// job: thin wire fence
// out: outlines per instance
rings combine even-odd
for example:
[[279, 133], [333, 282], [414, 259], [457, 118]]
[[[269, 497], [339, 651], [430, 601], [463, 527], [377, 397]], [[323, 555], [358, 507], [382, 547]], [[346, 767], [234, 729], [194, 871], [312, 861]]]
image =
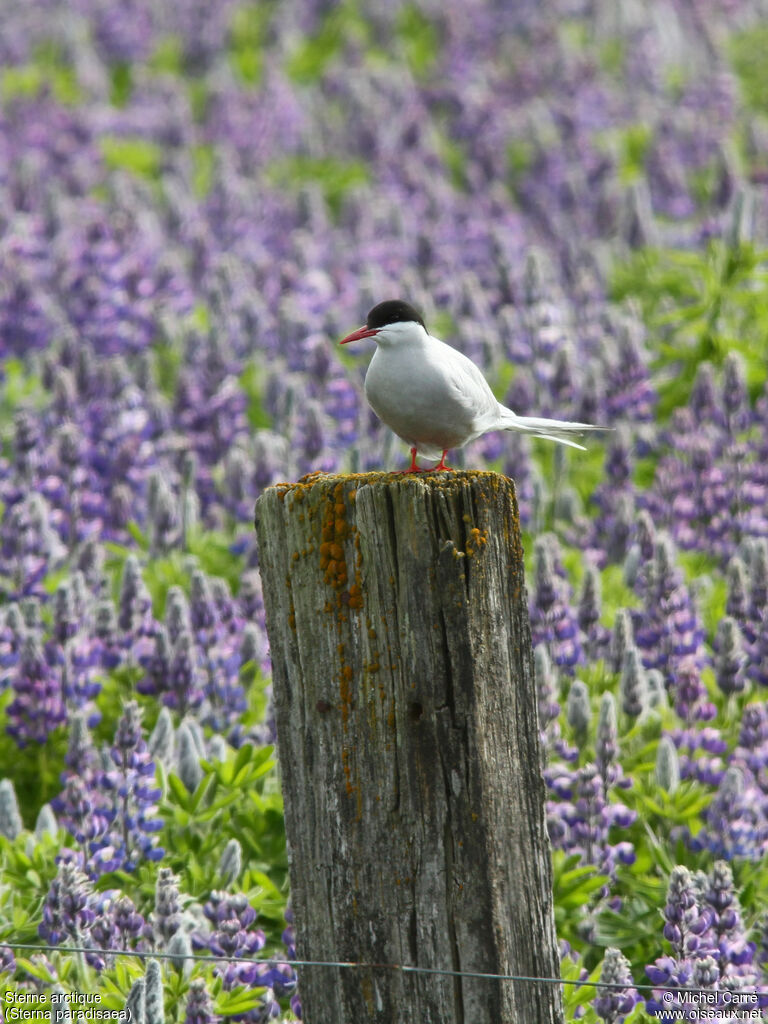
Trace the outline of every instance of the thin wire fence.
[[[66, 953], [89, 954], [109, 957], [120, 956], [144, 959], [169, 960], [179, 963], [196, 962], [219, 962], [263, 965], [269, 967], [284, 965], [291, 967], [317, 967], [321, 968], [400, 971], [405, 974], [446, 976], [458, 978], [466, 978], [579, 987], [585, 986], [601, 989], [626, 991], [629, 987], [639, 991], [670, 992], [680, 995], [714, 996], [727, 994], [727, 990], [719, 990], [646, 984], [625, 984], [586, 979], [572, 979], [462, 970], [414, 965], [326, 960], [310, 960], [273, 957], [267, 959], [195, 953], [169, 953], [133, 950], [119, 950], [85, 946], [54, 946], [46, 944], [23, 943], [2, 939], [0, 945], [11, 949], [45, 953]], [[739, 990], [740, 998], [751, 993], [747, 990]], [[754, 995], [768, 995], [768, 990], [761, 990]], [[743, 1008], [747, 1009], [748, 1003], [742, 1003]]]

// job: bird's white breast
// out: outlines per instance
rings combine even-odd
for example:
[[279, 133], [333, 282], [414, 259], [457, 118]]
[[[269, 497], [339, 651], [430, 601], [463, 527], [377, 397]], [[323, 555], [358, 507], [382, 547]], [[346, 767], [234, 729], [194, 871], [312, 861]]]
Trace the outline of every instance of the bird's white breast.
[[431, 449], [437, 452], [461, 446], [477, 434], [477, 423], [497, 414], [498, 405], [487, 383], [478, 369], [461, 353], [419, 330], [415, 338], [402, 338], [388, 345], [385, 339], [378, 345], [366, 375], [365, 388], [367, 399], [379, 418], [407, 443], [425, 451]]

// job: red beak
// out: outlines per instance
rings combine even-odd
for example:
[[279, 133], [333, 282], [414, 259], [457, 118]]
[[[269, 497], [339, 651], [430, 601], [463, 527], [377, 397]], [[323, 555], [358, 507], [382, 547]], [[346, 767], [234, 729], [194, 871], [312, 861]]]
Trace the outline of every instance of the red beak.
[[348, 335], [340, 341], [342, 345], [365, 338], [375, 336], [378, 332], [379, 328], [369, 328], [366, 326], [362, 326], [357, 330]]

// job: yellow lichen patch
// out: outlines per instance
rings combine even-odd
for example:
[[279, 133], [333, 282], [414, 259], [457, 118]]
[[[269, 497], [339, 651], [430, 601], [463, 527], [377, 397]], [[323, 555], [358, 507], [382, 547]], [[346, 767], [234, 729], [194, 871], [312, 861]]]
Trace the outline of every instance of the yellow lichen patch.
[[488, 531], [473, 527], [469, 532], [469, 538], [466, 547], [466, 552], [467, 556], [472, 557], [486, 545], [488, 537]]
[[339, 497], [343, 497], [343, 485], [339, 484], [334, 488], [333, 496], [326, 500], [321, 527], [320, 566], [324, 574], [324, 582], [339, 591], [347, 581], [347, 570], [343, 542], [349, 531], [348, 525], [344, 516], [345, 506], [343, 501], [338, 501]]

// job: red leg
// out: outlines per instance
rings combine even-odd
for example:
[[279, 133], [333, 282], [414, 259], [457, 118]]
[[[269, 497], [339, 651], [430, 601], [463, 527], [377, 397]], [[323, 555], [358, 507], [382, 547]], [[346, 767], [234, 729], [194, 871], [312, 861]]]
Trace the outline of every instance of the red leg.
[[446, 471], [450, 472], [454, 471], [452, 467], [448, 467], [445, 463], [445, 458], [447, 454], [447, 450], [443, 450], [440, 462], [429, 472]]
[[413, 446], [410, 450], [411, 458], [411, 465], [405, 470], [395, 471], [402, 474], [426, 472], [425, 468], [419, 467], [416, 463], [417, 448]]

